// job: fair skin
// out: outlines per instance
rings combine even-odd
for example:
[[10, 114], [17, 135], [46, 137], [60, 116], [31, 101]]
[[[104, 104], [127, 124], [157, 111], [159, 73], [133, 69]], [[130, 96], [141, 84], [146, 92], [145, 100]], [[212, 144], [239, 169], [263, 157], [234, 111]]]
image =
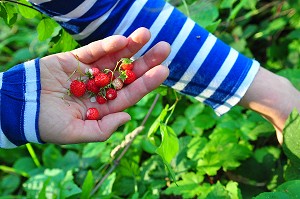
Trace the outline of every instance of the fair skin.
[[254, 80], [244, 96], [239, 103], [239, 105], [257, 112], [269, 121], [274, 126], [279, 143], [283, 144], [283, 131], [285, 124], [286, 120], [293, 109], [297, 109], [300, 113], [300, 92], [285, 78], [277, 75], [261, 67]]
[[[78, 61], [83, 72], [86, 68], [97, 67], [101, 69], [108, 68], [113, 69], [117, 61], [124, 57], [131, 57], [149, 41], [150, 37], [150, 32], [144, 28], [140, 28], [131, 34], [128, 38], [121, 36], [112, 36], [102, 40], [94, 42], [88, 45], [67, 53], [61, 53], [45, 57], [40, 60], [41, 78], [41, 101], [39, 123], [40, 137], [45, 142], [60, 144], [103, 141], [109, 138], [114, 131], [120, 126], [130, 120], [130, 115], [122, 111], [135, 104], [145, 95], [159, 86], [167, 78], [169, 71], [167, 67], [160, 65], [167, 57], [170, 52], [170, 45], [162, 41], [156, 45], [143, 56], [137, 59], [134, 63], [134, 71], [137, 75], [138, 79], [118, 92], [118, 98], [105, 104], [100, 104], [93, 102], [86, 98], [75, 98], [66, 94], [70, 84], [68, 78], [77, 67]], [[86, 120], [86, 112], [89, 107], [95, 107], [100, 111], [101, 120]]]
[[[70, 82], [66, 80], [77, 67], [78, 61], [76, 56], [78, 56], [82, 70], [96, 66], [103, 70], [104, 66], [112, 69], [117, 61], [123, 57], [131, 57], [149, 41], [150, 37], [150, 31], [144, 28], [140, 28], [133, 33], [127, 38], [120, 36], [113, 36], [90, 44], [81, 48], [75, 50], [70, 53], [61, 53], [45, 57], [40, 60], [41, 70], [41, 83], [42, 87], [39, 126], [41, 139], [46, 142], [60, 144], [65, 144], [86, 142], [103, 141], [109, 138], [114, 131], [120, 126], [130, 120], [130, 116], [126, 113], [122, 111], [138, 102], [142, 97], [156, 88], [167, 78], [169, 71], [167, 67], [159, 65], [167, 58], [170, 52], [170, 45], [164, 42], [159, 43], [149, 51], [142, 57], [135, 61], [135, 71], [139, 78], [133, 83], [119, 92], [117, 99], [104, 105], [92, 103], [87, 99], [77, 99], [66, 95]], [[287, 79], [279, 76], [261, 67], [251, 85], [238, 105], [257, 112], [267, 119], [274, 127], [276, 131], [279, 143], [283, 142], [282, 132], [287, 118], [294, 108], [300, 110], [300, 94]], [[95, 121], [85, 120], [85, 114], [88, 107], [95, 107], [100, 110], [101, 120]]]

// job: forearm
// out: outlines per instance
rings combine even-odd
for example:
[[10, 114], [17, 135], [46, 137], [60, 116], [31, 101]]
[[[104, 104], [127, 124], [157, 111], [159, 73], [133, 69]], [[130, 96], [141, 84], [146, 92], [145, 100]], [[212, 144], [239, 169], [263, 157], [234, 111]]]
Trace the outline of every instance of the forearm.
[[268, 120], [273, 124], [277, 132], [277, 136], [280, 143], [282, 143], [282, 131], [284, 127], [286, 120], [293, 109], [300, 111], [300, 92], [285, 78], [277, 75], [261, 67], [253, 82], [249, 88], [244, 96], [239, 103], [239, 105], [257, 112], [264, 116]]
[[134, 30], [142, 26], [150, 29], [152, 36], [150, 42], [135, 56], [140, 56], [156, 43], [162, 40], [171, 44], [172, 51], [165, 63], [170, 68], [170, 74], [164, 84], [171, 87], [184, 94], [190, 95], [210, 106], [220, 115], [228, 111], [232, 106], [236, 105], [245, 93], [257, 72], [259, 66], [258, 62], [247, 58], [228, 46], [181, 13], [169, 4], [162, 0], [157, 0], [117, 1], [98, 1], [89, 7], [86, 7], [81, 4], [76, 5], [72, 1], [65, 3], [74, 9], [66, 11], [53, 5], [60, 3], [55, 0], [50, 4], [46, 3], [36, 6], [59, 22], [79, 43], [86, 44], [92, 41], [114, 34], [121, 34], [127, 36]]
[[0, 133], [0, 148], [13, 148], [24, 144], [28, 142], [41, 143], [39, 137], [38, 128], [39, 106], [40, 90], [39, 67], [39, 58], [16, 66], [5, 72], [0, 74], [0, 115], [1, 124]]

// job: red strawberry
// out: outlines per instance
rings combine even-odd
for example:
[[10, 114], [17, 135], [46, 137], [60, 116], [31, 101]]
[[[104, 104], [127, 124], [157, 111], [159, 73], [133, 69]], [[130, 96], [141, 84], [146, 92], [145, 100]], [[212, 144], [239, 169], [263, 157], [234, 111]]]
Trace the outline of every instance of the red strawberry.
[[87, 111], [86, 115], [88, 120], [98, 120], [100, 116], [99, 111], [95, 108], [89, 108]]
[[95, 75], [95, 84], [99, 87], [103, 87], [107, 86], [110, 82], [110, 79], [108, 75], [104, 73], [100, 72], [96, 77]]
[[117, 96], [117, 91], [116, 90], [112, 88], [108, 88], [106, 92], [106, 99], [111, 100], [115, 99]]
[[113, 87], [117, 90], [121, 90], [123, 86], [123, 81], [119, 78], [117, 78], [113, 80], [112, 83]]
[[77, 80], [73, 80], [70, 85], [70, 93], [74, 95], [76, 97], [80, 97], [84, 95], [86, 91], [86, 86], [84, 82]]
[[111, 82], [112, 81], [115, 79], [114, 73], [112, 71], [108, 71], [110, 72], [106, 73], [108, 76]]
[[90, 78], [92, 78], [96, 76], [100, 73], [100, 70], [98, 68], [94, 67], [92, 68], [87, 70], [86, 75]]
[[96, 101], [100, 104], [105, 104], [107, 100], [105, 99], [107, 98], [102, 97], [104, 96], [99, 95], [96, 97]]
[[136, 80], [136, 76], [134, 72], [130, 70], [125, 70], [125, 73], [126, 77], [124, 81], [125, 84], [129, 84]]
[[94, 77], [98, 75], [100, 72], [100, 70], [98, 68], [94, 67], [92, 68], [91, 69], [92, 72], [91, 72]]
[[127, 58], [123, 58], [122, 61], [121, 65], [120, 66], [121, 69], [126, 70], [132, 70], [134, 65], [133, 66], [133, 61], [132, 60]]
[[96, 86], [95, 81], [94, 79], [89, 79], [86, 83], [86, 88], [87, 90], [92, 92], [93, 93], [97, 94], [99, 91], [99, 87]]

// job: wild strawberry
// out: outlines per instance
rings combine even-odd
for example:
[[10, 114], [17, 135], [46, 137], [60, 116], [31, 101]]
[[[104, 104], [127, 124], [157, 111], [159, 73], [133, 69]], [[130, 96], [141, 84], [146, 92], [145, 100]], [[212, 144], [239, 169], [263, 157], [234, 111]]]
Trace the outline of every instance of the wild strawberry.
[[133, 61], [132, 60], [127, 58], [125, 58], [121, 59], [122, 63], [121, 62], [120, 68], [124, 70], [132, 70], [134, 65], [133, 66]]
[[86, 75], [90, 78], [92, 78], [96, 76], [100, 73], [100, 70], [98, 68], [94, 67], [86, 70]]
[[96, 77], [95, 75], [95, 84], [99, 87], [103, 87], [107, 86], [110, 82], [110, 79], [108, 75], [104, 73], [100, 72]]
[[106, 91], [106, 99], [111, 100], [115, 99], [117, 96], [117, 91], [116, 90], [112, 88], [108, 88]]
[[112, 81], [115, 79], [114, 73], [111, 71], [109, 71], [105, 74], [107, 74], [111, 82]]
[[96, 97], [96, 101], [100, 104], [105, 104], [107, 100], [106, 99], [106, 98], [100, 95], [97, 95]]
[[89, 108], [87, 111], [86, 116], [88, 120], [98, 120], [100, 116], [99, 111], [95, 108]]
[[124, 81], [124, 84], [129, 84], [136, 80], [136, 76], [134, 72], [130, 70], [125, 70], [125, 73], [126, 77]]
[[70, 93], [74, 95], [76, 97], [80, 97], [84, 95], [86, 91], [86, 86], [84, 82], [77, 80], [73, 80], [70, 85]]
[[117, 78], [113, 80], [112, 83], [113, 87], [117, 90], [121, 90], [123, 86], [123, 81], [119, 78]]
[[97, 94], [99, 91], [99, 87], [96, 86], [95, 81], [94, 79], [89, 79], [86, 83], [86, 88], [87, 90], [93, 92], [91, 93]]

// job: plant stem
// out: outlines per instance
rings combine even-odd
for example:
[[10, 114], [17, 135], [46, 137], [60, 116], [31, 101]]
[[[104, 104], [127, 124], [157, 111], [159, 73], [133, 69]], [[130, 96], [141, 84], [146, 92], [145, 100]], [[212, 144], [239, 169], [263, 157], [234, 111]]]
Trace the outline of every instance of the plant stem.
[[34, 10], [40, 12], [39, 10], [34, 7], [20, 2], [12, 0], [0, 0], [0, 2], [4, 2], [16, 4], [21, 5]]
[[[160, 96], [160, 94], [157, 94], [154, 99], [151, 106], [148, 111], [146, 115], [140, 125], [140, 126], [135, 129], [130, 133], [127, 141], [125, 138], [126, 145], [125, 143], [125, 147], [121, 153], [113, 162], [113, 164], [108, 171], [104, 177], [100, 180], [92, 191], [90, 195], [90, 196], [94, 195], [99, 188], [109, 176], [115, 169], [119, 164], [121, 160], [122, 159], [136, 137], [144, 128], [144, 126], [153, 110]], [[113, 154], [117, 153], [122, 146], [121, 146], [123, 142], [114, 149], [111, 151], [117, 151]]]
[[32, 147], [30, 143], [26, 144], [27, 149], [29, 152], [34, 162], [37, 167], [41, 167], [41, 165], [37, 157], [35, 152]]

